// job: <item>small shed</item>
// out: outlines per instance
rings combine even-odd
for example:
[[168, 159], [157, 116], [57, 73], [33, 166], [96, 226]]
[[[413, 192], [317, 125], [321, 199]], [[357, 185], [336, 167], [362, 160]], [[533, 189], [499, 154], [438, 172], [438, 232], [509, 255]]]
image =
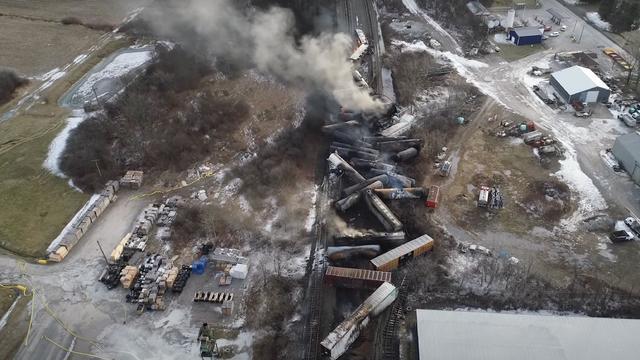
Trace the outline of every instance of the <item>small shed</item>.
[[591, 70], [577, 65], [552, 73], [550, 79], [550, 83], [563, 100], [567, 103], [582, 102], [588, 103], [603, 102], [608, 101], [611, 91], [609, 87]]
[[621, 165], [628, 173], [636, 184], [640, 185], [640, 135], [637, 131], [629, 134], [622, 135], [617, 138], [612, 148], [612, 152]]
[[508, 35], [508, 40], [512, 40], [515, 45], [527, 45], [538, 44], [542, 42], [543, 30], [539, 28], [535, 27], [521, 27], [519, 28], [515, 28], [510, 30]]

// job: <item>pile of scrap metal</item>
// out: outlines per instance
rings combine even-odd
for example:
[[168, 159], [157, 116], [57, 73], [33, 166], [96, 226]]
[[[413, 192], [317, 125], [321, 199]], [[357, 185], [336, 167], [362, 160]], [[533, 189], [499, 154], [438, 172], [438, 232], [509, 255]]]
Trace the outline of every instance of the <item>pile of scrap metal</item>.
[[526, 144], [535, 148], [533, 153], [537, 156], [553, 156], [558, 155], [562, 153], [562, 149], [558, 145], [556, 140], [552, 137], [544, 134], [539, 131], [533, 131], [522, 135], [523, 139]]
[[329, 357], [334, 360], [342, 356], [358, 337], [360, 332], [365, 328], [372, 318], [378, 315], [397, 299], [398, 293], [398, 289], [393, 285], [385, 281], [357, 308], [348, 316], [330, 333], [321, 341], [321, 350], [324, 355]]
[[120, 180], [120, 184], [122, 187], [126, 187], [134, 189], [139, 189], [141, 186], [143, 178], [143, 171], [135, 171], [131, 170], [126, 172], [124, 176]]
[[121, 262], [116, 263], [108, 264], [106, 269], [102, 273], [99, 278], [99, 281], [105, 284], [109, 290], [110, 290], [118, 286], [120, 282], [121, 272], [125, 268], [125, 264]]
[[171, 289], [173, 293], [181, 293], [186, 285], [187, 281], [191, 275], [191, 267], [187, 265], [182, 265], [173, 282], [174, 283], [170, 283], [167, 279], [167, 284]]
[[483, 208], [496, 209], [500, 209], [504, 207], [504, 202], [502, 193], [499, 188], [494, 186], [493, 187], [481, 186], [479, 192], [477, 206]]
[[127, 302], [131, 302], [138, 303], [138, 313], [142, 313], [145, 310], [165, 310], [164, 295], [170, 284], [168, 280], [171, 276], [176, 277], [179, 270], [171, 264], [166, 258], [158, 254], [153, 254], [146, 257], [143, 263], [139, 268], [139, 276], [130, 290], [130, 292], [127, 296]]
[[116, 201], [119, 188], [119, 182], [111, 180], [107, 182], [103, 191], [99, 194], [93, 195], [65, 228], [61, 235], [61, 239], [57, 244], [53, 244], [49, 249], [48, 260], [56, 262], [62, 261], [67, 255], [71, 248], [77, 244], [84, 234], [86, 234], [92, 226], [111, 203]]
[[156, 204], [155, 203], [148, 206], [141, 212], [136, 221], [131, 232], [131, 235], [128, 240], [124, 245], [124, 249], [127, 250], [144, 251], [153, 228], [156, 224], [169, 232], [170, 234], [169, 228], [175, 219], [177, 212], [177, 204], [173, 201], [168, 200], [164, 203]]

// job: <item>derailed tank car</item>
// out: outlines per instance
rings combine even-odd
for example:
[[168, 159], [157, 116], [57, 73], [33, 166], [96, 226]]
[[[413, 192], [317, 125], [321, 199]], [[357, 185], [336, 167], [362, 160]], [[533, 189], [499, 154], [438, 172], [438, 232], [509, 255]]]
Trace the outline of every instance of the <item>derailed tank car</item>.
[[358, 338], [360, 331], [366, 327], [369, 322], [371, 317], [375, 317], [396, 300], [398, 293], [398, 289], [392, 284], [385, 282], [372, 294], [352, 313], [333, 330], [321, 343], [321, 350], [324, 356], [328, 356], [333, 360], [337, 359], [344, 354], [354, 341]]

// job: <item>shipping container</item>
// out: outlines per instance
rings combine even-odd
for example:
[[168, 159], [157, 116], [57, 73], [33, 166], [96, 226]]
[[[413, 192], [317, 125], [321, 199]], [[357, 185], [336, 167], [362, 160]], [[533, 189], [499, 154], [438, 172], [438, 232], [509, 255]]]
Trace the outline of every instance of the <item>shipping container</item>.
[[385, 282], [391, 282], [391, 273], [389, 272], [376, 271], [363, 269], [348, 268], [328, 266], [324, 278], [325, 282], [337, 286], [353, 288], [376, 288]]
[[437, 208], [438, 204], [439, 196], [439, 187], [434, 185], [429, 188], [429, 190], [428, 195], [426, 200], [425, 205], [430, 208]]
[[537, 131], [534, 131], [527, 133], [522, 136], [524, 142], [528, 144], [528, 143], [541, 139], [543, 135], [541, 132]]
[[337, 359], [344, 354], [351, 344], [358, 338], [360, 331], [366, 327], [369, 322], [371, 317], [377, 316], [397, 298], [398, 292], [397, 288], [388, 282], [385, 282], [343, 321], [321, 342], [321, 350], [324, 356], [328, 356], [333, 360]]
[[396, 269], [405, 262], [412, 258], [416, 257], [432, 249], [434, 245], [434, 241], [430, 236], [425, 234], [385, 253], [371, 260], [371, 263], [377, 271], [390, 271]]

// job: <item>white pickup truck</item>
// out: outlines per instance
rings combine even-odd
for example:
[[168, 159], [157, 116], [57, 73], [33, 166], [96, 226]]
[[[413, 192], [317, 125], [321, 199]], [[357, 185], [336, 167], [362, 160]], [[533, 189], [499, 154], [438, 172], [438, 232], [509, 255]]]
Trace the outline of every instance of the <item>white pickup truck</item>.
[[622, 221], [617, 221], [614, 226], [614, 230], [610, 236], [611, 241], [615, 243], [619, 242], [623, 242], [635, 240], [640, 236], [640, 220], [633, 217], [629, 217]]

